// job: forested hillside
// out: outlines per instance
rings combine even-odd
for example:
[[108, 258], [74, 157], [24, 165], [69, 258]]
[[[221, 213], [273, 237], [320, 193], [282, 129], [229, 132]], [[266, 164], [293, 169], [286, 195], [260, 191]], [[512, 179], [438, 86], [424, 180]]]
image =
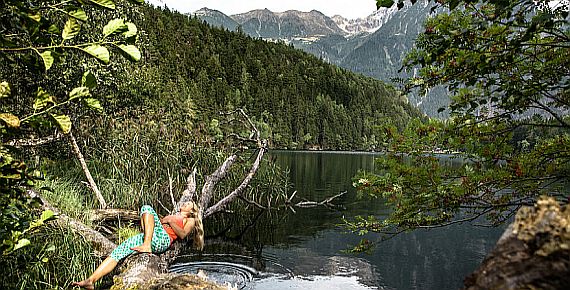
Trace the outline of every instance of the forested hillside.
[[[309, 13], [297, 12], [297, 15], [302, 15], [309, 20], [301, 19], [292, 11], [285, 13], [275, 13], [268, 10], [257, 10], [238, 15], [228, 16], [219, 11], [205, 8], [198, 10], [192, 14], [215, 27], [221, 27], [234, 31], [240, 26], [242, 31], [250, 36], [273, 40], [277, 39], [285, 41], [328, 62], [357, 73], [372, 77], [394, 85], [398, 88], [398, 83], [394, 84], [393, 80], [412, 76], [414, 72], [398, 72], [402, 67], [402, 61], [407, 53], [413, 48], [415, 40], [420, 32], [424, 30], [423, 24], [430, 15], [434, 17], [438, 11], [432, 12], [433, 3], [426, 1], [421, 1], [417, 5], [405, 4], [401, 9], [397, 9], [395, 4], [392, 8], [382, 8], [365, 18], [349, 20], [338, 16], [329, 18], [315, 11]], [[438, 113], [438, 108], [445, 107], [449, 104], [448, 92], [443, 88], [438, 87], [431, 90], [428, 94], [422, 95], [411, 93], [407, 95], [411, 103], [424, 113], [432, 117], [446, 118], [445, 114]]]
[[185, 104], [195, 111], [196, 120], [213, 130], [217, 126], [210, 121], [219, 118], [219, 112], [243, 108], [258, 122], [265, 126], [263, 130], [272, 141], [274, 147], [287, 148], [302, 148], [306, 146], [334, 149], [362, 149], [375, 145], [370, 142], [375, 124], [388, 122], [400, 127], [412, 117], [419, 116], [419, 112], [407, 103], [392, 87], [371, 78], [361, 76], [322, 61], [311, 55], [283, 44], [271, 43], [242, 34], [211, 27], [196, 19], [166, 10], [144, 7], [142, 11], [144, 16], [139, 28], [143, 33], [143, 64], [125, 73], [124, 77], [130, 79], [127, 94], [136, 93], [144, 104], [170, 115], [172, 110], [164, 110], [163, 106], [171, 106], [175, 111], [182, 108], [174, 104]]

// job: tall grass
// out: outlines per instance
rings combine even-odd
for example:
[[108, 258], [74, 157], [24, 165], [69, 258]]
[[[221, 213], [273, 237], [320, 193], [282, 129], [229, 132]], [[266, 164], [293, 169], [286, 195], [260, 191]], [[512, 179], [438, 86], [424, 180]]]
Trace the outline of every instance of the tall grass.
[[46, 188], [42, 191], [42, 195], [54, 206], [71, 217], [87, 223], [88, 219], [87, 214], [89, 210], [93, 208], [93, 200], [90, 196], [92, 195], [87, 187], [83, 185], [72, 178], [68, 177], [60, 178], [48, 178], [38, 183], [38, 188]]
[[53, 224], [42, 228], [31, 236], [31, 245], [15, 252], [9, 256], [5, 256], [0, 259], [0, 267], [4, 270], [4, 274], [0, 275], [0, 284], [3, 289], [67, 289], [72, 281], [79, 281], [87, 278], [101, 261], [91, 254], [93, 250], [89, 244], [68, 229]]
[[[171, 189], [176, 200], [186, 187], [186, 178], [195, 166], [198, 170], [198, 185], [204, 182], [205, 176], [212, 173], [231, 154], [233, 149], [223, 149], [205, 145], [195, 140], [196, 136], [191, 134], [183, 125], [167, 125], [140, 117], [137, 119], [128, 119], [121, 122], [109, 119], [102, 123], [106, 124], [103, 129], [95, 129], [94, 134], [82, 136], [82, 147], [87, 158], [88, 165], [102, 193], [110, 207], [137, 210], [142, 204], [149, 204], [158, 209], [162, 208], [158, 201], [171, 209], [170, 194]], [[282, 178], [275, 166], [264, 166], [253, 181], [249, 192], [254, 200], [267, 200], [266, 195], [275, 195], [283, 192]], [[216, 192], [220, 196], [226, 195], [241, 182], [254, 158], [254, 151], [240, 153], [241, 158], [240, 163], [233, 166], [226, 179], [217, 185]], [[72, 158], [68, 160], [50, 164], [48, 171], [50, 175], [58, 176], [78, 185], [84, 178], [80, 166]], [[85, 194], [84, 203], [88, 206], [97, 204], [84, 185], [80, 190]], [[275, 197], [269, 199], [275, 201]]]

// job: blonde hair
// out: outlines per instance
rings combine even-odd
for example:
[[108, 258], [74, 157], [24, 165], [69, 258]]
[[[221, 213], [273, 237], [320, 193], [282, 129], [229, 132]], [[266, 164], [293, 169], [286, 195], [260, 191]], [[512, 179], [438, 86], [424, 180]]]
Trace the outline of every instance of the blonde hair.
[[204, 246], [204, 232], [201, 214], [198, 211], [195, 216], [195, 225], [194, 230], [193, 241], [194, 247], [198, 250], [202, 250]]
[[202, 216], [200, 212], [200, 210], [195, 202], [190, 201], [186, 204], [191, 204], [192, 208], [191, 212], [191, 216], [194, 220], [193, 239], [193, 244], [196, 249], [201, 251], [203, 249], [204, 245], [204, 231], [203, 227]]

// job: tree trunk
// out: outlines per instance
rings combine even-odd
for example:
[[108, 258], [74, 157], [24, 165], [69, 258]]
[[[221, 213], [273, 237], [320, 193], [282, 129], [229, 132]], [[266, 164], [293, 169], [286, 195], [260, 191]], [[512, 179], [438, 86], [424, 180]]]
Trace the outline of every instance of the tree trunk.
[[58, 217], [56, 221], [63, 227], [68, 228], [77, 233], [83, 236], [86, 240], [90, 241], [95, 250], [95, 254], [99, 256], [105, 256], [109, 254], [117, 245], [95, 230], [79, 221], [72, 218], [66, 215], [61, 213], [58, 209], [54, 207], [46, 200], [40, 195], [36, 192], [32, 190], [28, 190], [27, 193], [32, 198], [38, 198], [42, 201], [44, 209], [48, 209], [53, 211]]

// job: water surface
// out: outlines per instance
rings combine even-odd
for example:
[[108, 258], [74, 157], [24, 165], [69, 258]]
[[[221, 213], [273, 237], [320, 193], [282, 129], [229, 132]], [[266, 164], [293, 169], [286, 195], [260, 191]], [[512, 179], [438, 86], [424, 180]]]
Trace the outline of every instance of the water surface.
[[[205, 254], [200, 256], [192, 254], [182, 257], [172, 271], [196, 273], [200, 268], [211, 278], [220, 282], [234, 285], [241, 289], [415, 289], [456, 289], [461, 287], [464, 277], [474, 270], [498, 240], [504, 228], [486, 228], [465, 224], [430, 230], [420, 230], [402, 234], [383, 242], [369, 254], [347, 254], [342, 251], [359, 242], [362, 237], [348, 233], [340, 225], [343, 216], [370, 215], [385, 216], [389, 211], [380, 200], [358, 199], [351, 180], [359, 170], [374, 171], [374, 158], [379, 155], [368, 153], [271, 151], [267, 156], [271, 161], [288, 170], [288, 177], [297, 193], [298, 200], [320, 201], [344, 191], [348, 192], [332, 202], [339, 206], [332, 208], [324, 207], [266, 212], [261, 212], [251, 217], [245, 217], [224, 237], [210, 239]], [[380, 239], [379, 235], [367, 233], [366, 238], [373, 240]], [[447, 159], [442, 157], [445, 162], [456, 162]]]

